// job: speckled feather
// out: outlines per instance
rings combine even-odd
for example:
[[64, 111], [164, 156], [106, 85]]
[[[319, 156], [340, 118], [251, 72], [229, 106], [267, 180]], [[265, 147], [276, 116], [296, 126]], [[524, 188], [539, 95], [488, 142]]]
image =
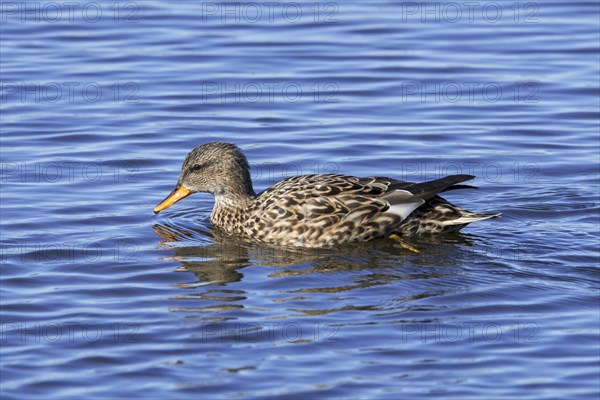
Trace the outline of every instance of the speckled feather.
[[[247, 161], [236, 146], [224, 143], [211, 143], [195, 148], [186, 158], [179, 183], [193, 192], [208, 191], [215, 194], [216, 200], [211, 216], [211, 222], [223, 230], [232, 234], [244, 235], [261, 242], [309, 247], [327, 247], [347, 243], [386, 237], [392, 234], [405, 235], [441, 234], [456, 231], [473, 221], [495, 217], [500, 214], [484, 214], [474, 213], [453, 205], [437, 195], [443, 191], [465, 187], [457, 184], [475, 178], [469, 175], [455, 175], [428, 182], [414, 183], [380, 177], [358, 177], [334, 174], [321, 174], [291, 177], [277, 183], [258, 195], [254, 194], [250, 180]], [[211, 163], [217, 163], [221, 179], [212, 179], [216, 173], [210, 170]]]

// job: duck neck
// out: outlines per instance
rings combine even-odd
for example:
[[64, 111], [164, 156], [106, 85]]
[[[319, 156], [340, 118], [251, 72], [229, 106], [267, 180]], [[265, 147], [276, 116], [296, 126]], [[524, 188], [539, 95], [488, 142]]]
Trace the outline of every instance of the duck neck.
[[234, 196], [223, 194], [215, 194], [215, 203], [210, 217], [212, 224], [218, 226], [227, 231], [235, 232], [239, 232], [254, 198], [254, 192], [251, 193], [239, 193]]
[[212, 192], [215, 197], [215, 202], [211, 216], [211, 222], [215, 225], [219, 226], [228, 230], [241, 226], [253, 201], [256, 196], [253, 188], [248, 164], [245, 158], [241, 158], [235, 168], [231, 168], [228, 173], [224, 174], [221, 183], [222, 185]]

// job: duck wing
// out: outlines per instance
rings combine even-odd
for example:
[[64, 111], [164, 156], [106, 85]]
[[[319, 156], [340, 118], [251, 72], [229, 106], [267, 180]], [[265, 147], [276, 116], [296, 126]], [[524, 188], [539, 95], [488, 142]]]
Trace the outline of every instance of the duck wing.
[[264, 241], [290, 241], [306, 246], [321, 246], [327, 243], [341, 243], [361, 240], [368, 240], [387, 235], [400, 225], [412, 212], [438, 193], [445, 191], [456, 184], [474, 178], [469, 175], [456, 175], [422, 183], [414, 183], [381, 177], [372, 177], [360, 178], [352, 176], [332, 174], [321, 174], [292, 177], [278, 183], [263, 192], [256, 197], [254, 212], [249, 218], [257, 228], [250, 227], [248, 233]]

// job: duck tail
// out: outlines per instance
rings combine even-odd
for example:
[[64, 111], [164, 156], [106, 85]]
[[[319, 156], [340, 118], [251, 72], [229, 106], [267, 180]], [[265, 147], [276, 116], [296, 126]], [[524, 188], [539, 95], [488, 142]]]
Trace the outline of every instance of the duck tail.
[[444, 226], [451, 226], [460, 225], [465, 226], [470, 223], [478, 221], [483, 220], [500, 217], [502, 213], [478, 213], [465, 210], [461, 209], [460, 211], [461, 215], [459, 218], [443, 221], [442, 224]]

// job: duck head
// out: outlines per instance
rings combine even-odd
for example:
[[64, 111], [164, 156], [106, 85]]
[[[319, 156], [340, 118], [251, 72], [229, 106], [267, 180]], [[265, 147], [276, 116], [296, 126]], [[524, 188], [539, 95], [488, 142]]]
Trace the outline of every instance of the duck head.
[[169, 207], [180, 200], [194, 193], [201, 192], [207, 192], [213, 194], [218, 201], [226, 201], [230, 203], [247, 201], [255, 196], [252, 186], [248, 161], [238, 147], [231, 143], [217, 142], [212, 142], [198, 146], [187, 155], [183, 163], [179, 179], [173, 191], [160, 203], [154, 209], [155, 214]]

